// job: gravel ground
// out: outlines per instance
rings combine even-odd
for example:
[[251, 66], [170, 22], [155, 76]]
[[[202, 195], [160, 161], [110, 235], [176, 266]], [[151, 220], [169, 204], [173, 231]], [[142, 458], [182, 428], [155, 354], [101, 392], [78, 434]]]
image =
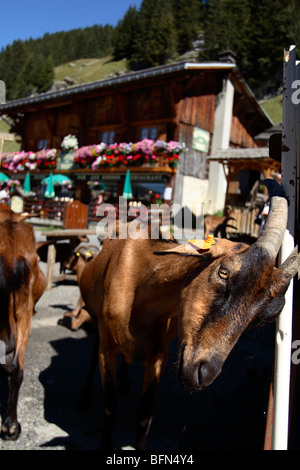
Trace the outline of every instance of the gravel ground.
[[[33, 319], [31, 334], [26, 352], [24, 371], [24, 380], [20, 393], [18, 413], [22, 428], [22, 433], [16, 442], [0, 441], [0, 450], [90, 450], [97, 449], [101, 436], [101, 385], [98, 370], [95, 375], [93, 400], [88, 411], [82, 415], [77, 412], [76, 401], [80, 393], [89, 362], [94, 336], [90, 329], [84, 329], [74, 332], [56, 323], [66, 311], [75, 307], [79, 294], [78, 286], [69, 282], [54, 285], [51, 291], [45, 292], [37, 306], [37, 313]], [[226, 362], [221, 375], [208, 389], [198, 394], [187, 393], [177, 385], [173, 365], [176, 360], [176, 341], [171, 345], [169, 366], [160, 385], [156, 400], [153, 421], [148, 441], [148, 450], [193, 451], [207, 449], [263, 449], [265, 422], [274, 347], [274, 324], [259, 330], [250, 331], [241, 338]], [[130, 365], [131, 392], [129, 397], [120, 397], [114, 442], [115, 449], [134, 444], [134, 416], [142, 378], [142, 365]], [[7, 393], [6, 379], [0, 376], [0, 415], [5, 411], [4, 400]], [[44, 271], [46, 266], [41, 262]]]

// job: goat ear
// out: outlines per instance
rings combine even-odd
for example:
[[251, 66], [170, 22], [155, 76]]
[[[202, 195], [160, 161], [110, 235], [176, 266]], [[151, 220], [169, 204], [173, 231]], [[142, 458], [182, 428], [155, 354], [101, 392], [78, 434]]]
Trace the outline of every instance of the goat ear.
[[16, 212], [11, 211], [11, 217], [13, 222], [22, 222], [27, 219], [30, 215], [28, 212], [18, 213], [14, 213]]
[[20, 221], [26, 220], [30, 215], [28, 212], [24, 212], [20, 214]]
[[211, 255], [213, 258], [217, 258], [231, 251], [236, 247], [236, 243], [230, 241], [226, 239], [221, 239], [213, 238], [214, 243], [209, 244], [208, 240], [191, 240], [187, 243], [182, 245], [177, 245], [170, 249], [157, 252], [153, 253], [157, 255], [162, 255], [175, 254], [183, 256], [201, 256], [207, 253]]
[[[181, 245], [176, 246], [171, 249], [159, 251], [155, 251], [154, 254], [157, 255], [172, 255], [172, 254], [184, 256], [200, 256], [202, 250], [198, 249], [197, 249], [190, 244], [188, 242], [187, 244]], [[209, 250], [205, 250], [206, 253]]]

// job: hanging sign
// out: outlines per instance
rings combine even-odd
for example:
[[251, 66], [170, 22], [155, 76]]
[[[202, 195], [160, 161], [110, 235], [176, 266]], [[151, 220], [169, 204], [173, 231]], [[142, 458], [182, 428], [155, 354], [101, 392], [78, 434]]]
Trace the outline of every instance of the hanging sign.
[[58, 155], [57, 162], [57, 169], [60, 170], [70, 170], [75, 168], [74, 155], [74, 151], [60, 151]]
[[197, 127], [194, 127], [193, 134], [192, 148], [197, 151], [199, 151], [203, 153], [207, 153], [209, 152], [210, 138], [210, 134], [209, 132]]

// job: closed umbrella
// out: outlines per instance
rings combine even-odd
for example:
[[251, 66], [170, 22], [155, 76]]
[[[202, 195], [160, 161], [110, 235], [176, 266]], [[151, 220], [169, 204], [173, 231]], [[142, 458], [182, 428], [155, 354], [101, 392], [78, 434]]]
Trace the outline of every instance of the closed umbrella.
[[130, 172], [131, 171], [127, 170], [125, 180], [123, 191], [123, 192], [122, 196], [127, 198], [131, 199], [133, 198], [131, 182], [130, 177]]
[[31, 190], [30, 176], [29, 172], [27, 172], [24, 183], [23, 188], [25, 196], [26, 195], [30, 194]]
[[47, 184], [46, 190], [44, 196], [48, 198], [51, 198], [55, 196], [55, 194], [53, 182], [53, 177], [52, 172], [47, 179], [46, 185]]
[[10, 178], [5, 174], [1, 172], [0, 173], [0, 184], [7, 183], [5, 182], [9, 181]]

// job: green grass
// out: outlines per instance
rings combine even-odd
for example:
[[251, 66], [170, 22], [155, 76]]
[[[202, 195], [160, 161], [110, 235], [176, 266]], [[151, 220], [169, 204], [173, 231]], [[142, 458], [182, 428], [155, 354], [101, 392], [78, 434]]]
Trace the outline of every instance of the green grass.
[[88, 59], [81, 59], [61, 65], [55, 68], [55, 80], [62, 81], [65, 77], [69, 77], [75, 80], [76, 84], [80, 84], [98, 80], [106, 78], [108, 75], [128, 71], [127, 62], [126, 60], [112, 61], [111, 57], [98, 59], [94, 58]]
[[[110, 74], [114, 74], [128, 71], [127, 62], [126, 60], [116, 61], [112, 61], [112, 57], [107, 57], [105, 58], [97, 59], [93, 58], [89, 59], [81, 59], [64, 64], [55, 68], [55, 81], [62, 81], [66, 77], [73, 78], [76, 82], [76, 84], [81, 84], [107, 78]], [[19, 136], [15, 136], [15, 142], [4, 142], [3, 153], [9, 153], [21, 151], [21, 145], [16, 140]], [[10, 129], [6, 121], [0, 120], [0, 132], [9, 133]]]
[[[17, 152], [21, 150], [21, 145], [16, 140], [18, 137], [19, 136], [15, 136], [15, 140], [13, 142], [8, 141], [4, 141], [3, 149], [3, 153], [8, 153]], [[10, 129], [8, 124], [3, 120], [0, 120], [0, 132], [5, 133], [10, 133]]]
[[261, 101], [260, 104], [274, 123], [281, 122], [282, 120], [282, 114], [283, 98], [283, 94], [279, 95], [269, 99], [270, 100]]

